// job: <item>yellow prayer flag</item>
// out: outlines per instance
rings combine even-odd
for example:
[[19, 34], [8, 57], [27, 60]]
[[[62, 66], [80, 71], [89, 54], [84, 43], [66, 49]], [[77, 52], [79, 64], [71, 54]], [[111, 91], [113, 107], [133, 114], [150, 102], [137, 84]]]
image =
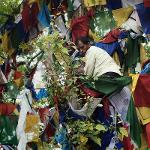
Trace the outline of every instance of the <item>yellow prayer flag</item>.
[[112, 11], [114, 18], [117, 24], [117, 27], [119, 27], [124, 23], [127, 21], [133, 10], [133, 7], [126, 7], [128, 8], [123, 8], [117, 9]]

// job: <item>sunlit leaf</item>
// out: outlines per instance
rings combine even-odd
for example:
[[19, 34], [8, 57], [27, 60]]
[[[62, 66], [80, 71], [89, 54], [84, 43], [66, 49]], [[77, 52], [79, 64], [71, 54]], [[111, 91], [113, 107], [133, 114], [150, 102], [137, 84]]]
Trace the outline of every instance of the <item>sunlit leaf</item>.
[[98, 126], [97, 124], [95, 128], [99, 131], [106, 131], [105, 127], [102, 125], [98, 124]]

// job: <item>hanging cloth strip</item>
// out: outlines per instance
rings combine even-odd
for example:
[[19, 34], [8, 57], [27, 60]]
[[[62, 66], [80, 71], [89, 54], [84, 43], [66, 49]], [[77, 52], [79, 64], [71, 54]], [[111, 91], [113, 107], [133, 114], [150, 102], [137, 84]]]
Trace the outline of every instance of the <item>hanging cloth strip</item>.
[[32, 97], [30, 91], [27, 89], [25, 89], [19, 93], [21, 94], [16, 98], [21, 100], [21, 109], [19, 118], [17, 127], [16, 129], [17, 133], [17, 137], [19, 141], [18, 148], [17, 146], [18, 150], [26, 150], [26, 143], [28, 142], [27, 137], [25, 131], [25, 125], [27, 112], [33, 113], [31, 112], [33, 112], [32, 108], [31, 104], [32, 106]]
[[137, 66], [136, 65], [138, 61], [139, 63], [140, 57], [140, 43], [145, 40], [144, 39], [142, 36], [137, 36], [136, 38], [132, 38], [129, 32], [128, 37], [128, 39], [126, 44], [127, 52], [125, 56], [125, 69], [133, 67]]
[[150, 83], [149, 85], [150, 81], [150, 75], [148, 74], [141, 74], [138, 79], [136, 87], [134, 93], [135, 106], [138, 107], [150, 107], [150, 100], [149, 102], [148, 98], [150, 95]]
[[11, 43], [13, 48], [16, 49], [19, 47], [20, 43], [24, 41], [24, 42], [28, 40], [28, 33], [26, 33], [26, 31], [24, 29], [23, 20], [20, 20], [15, 26], [10, 33], [10, 37]]
[[90, 21], [90, 28], [92, 32], [96, 34], [99, 38], [102, 38], [103, 37], [115, 27], [116, 27], [116, 23], [113, 17], [112, 11], [108, 10], [100, 9], [102, 10], [96, 9], [95, 11], [95, 15], [93, 17]]
[[0, 70], [0, 86], [2, 84], [6, 84], [7, 83], [7, 79], [6, 78], [1, 70], [1, 67]]
[[121, 27], [122, 24], [126, 21], [127, 21], [133, 10], [133, 7], [129, 6], [131, 7], [117, 9], [112, 11], [113, 15], [114, 18], [117, 24], [117, 27]]
[[118, 9], [122, 7], [122, 1], [120, 0], [115, 0], [115, 2], [112, 0], [107, 0], [107, 8], [113, 10]]
[[106, 0], [84, 0], [84, 4], [86, 7], [90, 7], [100, 5], [106, 5]]
[[78, 108], [76, 102], [73, 101], [75, 100], [70, 100], [69, 103], [69, 105], [72, 110], [72, 111], [81, 116], [90, 117], [95, 110], [98, 104], [100, 103], [101, 99], [102, 98], [92, 98], [86, 103], [85, 104], [81, 109]]
[[23, 8], [22, 13], [21, 11], [22, 17], [24, 28], [24, 29], [27, 33], [32, 27], [36, 27], [38, 23], [37, 17], [39, 12], [38, 4], [37, 3], [33, 3], [31, 9], [28, 3], [26, 2], [25, 1]]
[[51, 21], [50, 15], [51, 15], [49, 10], [48, 7], [44, 1], [43, 3], [40, 10], [38, 14], [38, 21], [45, 27], [50, 27], [50, 19]]
[[122, 0], [122, 6], [125, 7], [131, 6], [135, 7], [136, 3], [137, 4], [143, 3], [143, 0]]
[[117, 29], [113, 29], [107, 34], [106, 34], [101, 42], [103, 43], [107, 43], [105, 44], [110, 43], [118, 41], [119, 37], [120, 39], [120, 35], [123, 31], [119, 28], [115, 28]]
[[137, 34], [142, 35], [143, 33], [143, 32], [140, 20], [138, 14], [136, 10], [135, 9], [129, 17], [127, 21], [123, 23], [121, 27], [127, 30], [132, 30]]
[[113, 78], [105, 76], [101, 76], [103, 77], [100, 77], [96, 80], [91, 79], [91, 80], [84, 79], [80, 79], [80, 82], [87, 88], [91, 89], [97, 93], [101, 96], [108, 95], [113, 94], [111, 93], [116, 92], [122, 90], [123, 87], [130, 84], [132, 80], [131, 79], [131, 78], [126, 76]]
[[119, 61], [122, 67], [123, 63], [124, 55], [124, 53], [121, 48], [119, 42], [108, 43], [107, 45], [107, 43], [99, 42], [100, 43], [96, 43], [95, 46], [96, 46], [103, 49], [111, 56], [114, 56], [112, 55], [116, 52], [119, 57]]
[[150, 7], [144, 7], [144, 4], [143, 3], [141, 4], [136, 5], [136, 9], [138, 13], [141, 23], [143, 30], [144, 33], [146, 34], [150, 34], [150, 14], [149, 16], [150, 12]]
[[144, 0], [144, 7], [150, 7], [150, 0]]
[[14, 111], [16, 108], [16, 106], [12, 104], [10, 104], [0, 103], [0, 115], [11, 115]]
[[130, 126], [130, 136], [131, 138], [137, 146], [139, 149], [141, 146], [141, 137], [142, 129], [138, 119], [135, 107], [133, 100], [133, 98], [131, 95], [130, 103], [128, 109], [126, 120], [129, 124]]
[[86, 16], [82, 16], [72, 20], [71, 25], [71, 27], [72, 39], [74, 43], [79, 37], [84, 36], [88, 36], [89, 30], [89, 26], [90, 20], [91, 18], [94, 14], [93, 10], [90, 10], [87, 14]]
[[109, 100], [111, 103], [115, 108], [117, 112], [121, 115], [121, 119], [124, 121], [126, 121], [126, 118], [129, 105], [130, 101], [131, 94], [129, 89], [128, 87], [124, 87], [119, 93], [115, 93], [109, 97]]
[[31, 19], [30, 21], [31, 17], [30, 19], [30, 5], [29, 7], [28, 3], [24, 3], [22, 13], [21, 11], [23, 23], [24, 24], [24, 28], [26, 32], [29, 31], [29, 30], [31, 26], [31, 21], [30, 23]]
[[0, 143], [3, 144], [17, 145], [18, 143], [17, 137], [16, 134], [16, 129], [18, 118], [18, 116], [12, 115], [7, 115], [9, 116], [4, 115], [0, 115]]

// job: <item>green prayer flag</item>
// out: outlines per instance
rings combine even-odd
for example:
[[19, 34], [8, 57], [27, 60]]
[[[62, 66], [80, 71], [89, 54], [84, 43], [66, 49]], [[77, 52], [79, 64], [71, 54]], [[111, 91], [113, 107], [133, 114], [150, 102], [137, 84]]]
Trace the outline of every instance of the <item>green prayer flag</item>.
[[141, 146], [141, 137], [142, 129], [137, 116], [136, 111], [133, 100], [133, 99], [132, 95], [131, 98], [129, 106], [126, 121], [127, 119], [127, 123], [128, 121], [130, 125], [130, 136], [133, 141], [137, 144], [138, 148], [142, 147]]

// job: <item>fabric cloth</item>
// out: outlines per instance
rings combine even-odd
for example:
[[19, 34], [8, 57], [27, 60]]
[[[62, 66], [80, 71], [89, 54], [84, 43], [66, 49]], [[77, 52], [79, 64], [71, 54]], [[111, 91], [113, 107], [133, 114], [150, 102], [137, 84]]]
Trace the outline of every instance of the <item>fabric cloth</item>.
[[5, 61], [2, 66], [1, 69], [7, 80], [9, 80], [9, 75], [11, 71], [11, 69], [9, 59], [5, 60]]
[[13, 104], [9, 104], [1, 103], [0, 106], [0, 115], [11, 115], [14, 111], [16, 108], [17, 107]]
[[129, 137], [124, 137], [123, 140], [124, 150], [134, 150], [134, 147], [132, 143], [131, 142], [131, 138]]
[[70, 19], [73, 15], [74, 11], [78, 9], [79, 8], [81, 4], [81, 0], [67, 0], [68, 9], [67, 10], [68, 16]]
[[114, 4], [114, 1], [112, 0], [107, 0], [107, 8], [113, 10], [118, 9], [122, 7], [122, 1], [120, 0], [116, 0]]
[[31, 9], [31, 18], [32, 22], [31, 20], [32, 26], [33, 27], [37, 27], [38, 23], [38, 19], [37, 19], [39, 11], [38, 3], [33, 3]]
[[86, 7], [90, 7], [98, 5], [106, 5], [106, 0], [84, 0], [84, 4]]
[[117, 24], [117, 27], [121, 27], [122, 24], [126, 21], [127, 21], [133, 10], [133, 7], [129, 6], [131, 7], [117, 9], [112, 11], [114, 18]]
[[138, 79], [136, 87], [134, 93], [135, 106], [138, 107], [150, 107], [150, 100], [149, 102], [148, 98], [150, 95], [150, 85], [148, 84], [150, 81], [150, 75], [148, 74], [141, 74]]
[[38, 5], [37, 3], [33, 3], [31, 9], [30, 6], [26, 1], [23, 6], [23, 9], [21, 13], [22, 15], [22, 19], [24, 27], [24, 30], [27, 32], [33, 27], [37, 26], [38, 22], [37, 17], [39, 10]]
[[150, 7], [150, 0], [144, 0], [144, 7]]
[[114, 72], [120, 75], [121, 75], [120, 68], [114, 61], [108, 53], [102, 49], [94, 46], [91, 46], [87, 51], [85, 57], [86, 60], [85, 65], [84, 72], [85, 70], [85, 75], [87, 75], [96, 79], [98, 77], [104, 74], [105, 73], [110, 72]]
[[131, 98], [130, 103], [128, 109], [127, 117], [126, 119], [130, 126], [130, 136], [131, 138], [138, 147], [139, 149], [141, 146], [141, 136], [142, 130], [137, 116], [136, 111], [133, 100], [133, 99], [132, 95]]
[[109, 32], [116, 27], [116, 23], [113, 16], [112, 11], [108, 10], [100, 9], [102, 10], [97, 9], [96, 8], [95, 13], [94, 17], [90, 20], [90, 28], [92, 32], [93, 35], [96, 35], [96, 37], [102, 38]]
[[61, 33], [63, 37], [66, 37], [66, 39], [69, 39], [69, 33], [67, 27], [65, 25], [62, 15], [59, 15], [55, 20], [55, 24], [56, 24], [58, 29]]
[[64, 150], [69, 150], [73, 149], [73, 148], [69, 140], [68, 141], [67, 133], [67, 129], [64, 127], [59, 127], [59, 130], [56, 132], [55, 137], [55, 141], [61, 145], [62, 146], [61, 149]]
[[3, 84], [7, 83], [7, 79], [6, 78], [0, 68], [0, 85]]
[[150, 124], [149, 122], [146, 126], [146, 132], [147, 138], [148, 148], [150, 148]]
[[121, 33], [121, 30], [118, 28], [112, 30], [107, 34], [106, 35], [102, 41], [104, 43], [109, 43], [116, 42], [118, 40]]
[[136, 10], [135, 9], [129, 17], [127, 21], [123, 23], [121, 27], [127, 30], [132, 30], [136, 33], [141, 35], [143, 32], [140, 19], [139, 18], [138, 14]]
[[46, 89], [45, 88], [41, 88], [39, 92], [37, 94], [37, 99], [39, 99], [39, 100], [43, 98], [47, 98], [48, 97], [48, 93]]
[[150, 63], [148, 63], [143, 69], [141, 72], [141, 74], [145, 74], [150, 73]]
[[139, 36], [135, 38], [132, 38], [130, 34], [128, 34], [128, 39], [126, 44], [127, 52], [125, 55], [125, 67], [128, 68], [135, 67], [138, 61], [139, 62], [140, 60], [140, 43], [142, 42], [143, 38], [142, 36]]
[[150, 12], [150, 8], [148, 7], [144, 7], [144, 4], [143, 3], [141, 4], [136, 5], [136, 8], [138, 15], [139, 16], [143, 31], [145, 34], [150, 34], [150, 14], [149, 16]]
[[111, 56], [113, 56], [115, 52], [116, 52], [119, 58], [119, 62], [121, 63], [119, 63], [122, 67], [124, 57], [124, 53], [121, 48], [119, 42], [115, 42], [107, 44], [102, 42], [98, 42], [100, 43], [95, 43], [95, 47], [96, 46], [103, 49]]
[[96, 80], [90, 79], [92, 80], [88, 79], [89, 80], [85, 79], [80, 79], [83, 85], [88, 88], [92, 89], [105, 95], [109, 95], [113, 93], [113, 92], [117, 92], [122, 90], [124, 86], [126, 86], [131, 83], [131, 78], [126, 76], [122, 77], [119, 77], [113, 78], [105, 76], [102, 76], [100, 77]]
[[32, 113], [33, 111], [31, 107], [32, 103], [32, 97], [30, 91], [28, 89], [24, 89], [24, 90], [20, 92], [20, 95], [18, 95], [17, 99], [21, 100], [21, 109], [19, 117], [18, 124], [16, 129], [17, 135], [17, 137], [19, 141], [18, 147], [17, 145], [18, 150], [26, 150], [26, 144], [28, 141], [27, 136], [25, 132], [25, 124], [27, 112], [28, 112]]
[[50, 16], [50, 12], [48, 8], [48, 7], [44, 1], [43, 3], [40, 10], [38, 14], [38, 19], [41, 24], [45, 27], [50, 27], [50, 20], [51, 20]]
[[120, 116], [123, 121], [126, 121], [126, 118], [129, 105], [130, 101], [131, 94], [129, 89], [128, 87], [124, 87], [119, 93], [114, 93], [111, 97], [110, 95], [109, 100], [113, 106], [114, 106], [116, 110], [121, 116]]
[[145, 124], [150, 123], [150, 108], [148, 107], [137, 107], [136, 109], [138, 117], [143, 125], [147, 125]]
[[13, 48], [16, 49], [18, 48], [21, 42], [25, 42], [28, 41], [28, 32], [27, 34], [24, 28], [23, 21], [24, 20], [22, 20], [18, 22], [12, 30], [10, 34], [10, 38], [11, 42]]
[[7, 56], [11, 56], [14, 51], [14, 49], [12, 48], [10, 39], [9, 32], [6, 31], [2, 37], [2, 47], [4, 51], [9, 55]]
[[4, 144], [8, 145], [6, 144], [10, 145], [8, 144], [13, 145], [17, 145], [18, 143], [17, 137], [16, 134], [16, 129], [18, 118], [18, 116], [12, 115], [7, 116], [5, 115], [0, 115], [0, 134], [1, 132], [0, 137], [0, 143], [6, 145]]
[[27, 115], [26, 118], [25, 125], [25, 129], [24, 130], [27, 135], [28, 133], [28, 139], [27, 137], [28, 141], [29, 142], [38, 142], [39, 138], [39, 136], [40, 124], [39, 126], [40, 120], [39, 115]]
[[80, 109], [78, 108], [77, 103], [76, 101], [72, 100], [69, 101], [69, 105], [72, 110], [72, 111], [81, 116], [90, 117], [99, 103], [100, 103], [101, 99], [99, 98], [92, 98]]
[[[144, 125], [150, 122], [150, 108], [146, 107], [137, 107], [136, 110], [138, 117], [141, 121], [142, 124]], [[137, 83], [139, 76], [139, 74], [130, 74], [130, 75], [132, 78], [132, 86], [131, 84], [132, 90], [131, 88], [132, 93], [134, 93]]]
[[134, 93], [137, 83], [139, 76], [139, 74], [130, 74], [128, 75], [132, 78], [131, 91], [133, 93]]
[[122, 0], [122, 6], [124, 7], [133, 6], [133, 7], [137, 4], [143, 3], [143, 0]]
[[72, 19], [70, 27], [71, 27], [72, 41], [75, 42], [79, 37], [84, 36], [88, 36], [89, 30], [90, 20], [91, 18], [94, 14], [92, 10], [90, 10], [87, 14], [86, 16], [82, 16], [75, 19]]
[[110, 55], [112, 56], [115, 51], [117, 51], [118, 48], [121, 52], [121, 47], [118, 46], [120, 46], [118, 42], [109, 43], [97, 42], [99, 43], [95, 43], [95, 46], [100, 48], [104, 50]]
[[31, 26], [31, 22], [29, 21], [31, 21], [30, 14], [30, 5], [29, 7], [28, 3], [24, 3], [22, 13], [21, 11], [22, 17], [24, 28], [26, 32], [29, 31], [29, 30]]
[[[145, 46], [146, 43], [141, 43], [140, 46], [140, 62], [142, 65], [149, 59], [146, 53], [147, 53], [144, 46]], [[144, 69], [144, 68], [143, 67], [143, 69]]]
[[79, 80], [77, 80], [77, 83], [76, 83], [83, 92], [88, 96], [90, 96], [96, 98], [101, 98], [105, 95], [101, 93], [96, 91], [91, 88], [90, 88], [85, 85]]

